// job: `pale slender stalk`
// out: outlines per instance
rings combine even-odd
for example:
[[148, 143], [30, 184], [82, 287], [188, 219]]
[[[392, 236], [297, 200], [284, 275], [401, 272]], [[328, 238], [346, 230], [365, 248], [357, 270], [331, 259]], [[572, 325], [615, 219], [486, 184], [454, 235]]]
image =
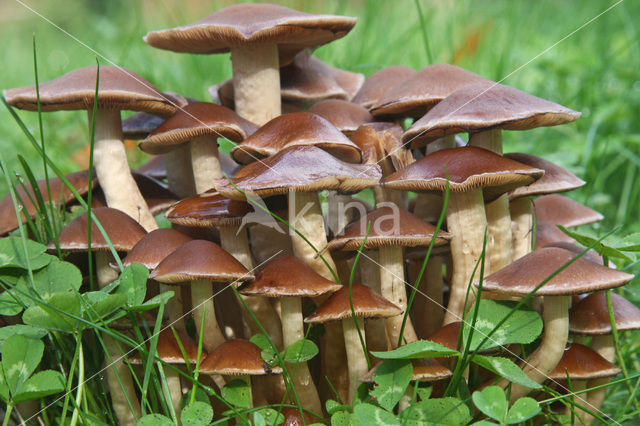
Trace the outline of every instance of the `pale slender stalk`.
[[[572, 397], [573, 403], [565, 408], [565, 415], [570, 416], [572, 415], [570, 408], [573, 407], [575, 412], [576, 420], [573, 424], [582, 424], [589, 425], [594, 421], [593, 417], [586, 412], [577, 407], [578, 405], [593, 410], [593, 408], [587, 400], [588, 396], [591, 392], [575, 395]], [[579, 392], [585, 390], [587, 387], [587, 380], [571, 380], [572, 387], [571, 392]]]
[[[287, 365], [288, 370], [293, 373], [292, 381], [297, 393], [301, 405], [307, 409], [317, 413], [322, 413], [322, 407], [317, 390], [310, 373], [306, 362], [299, 362], [301, 363]], [[284, 347], [287, 348], [295, 342], [304, 338], [304, 330], [301, 300], [299, 297], [281, 297], [281, 303], [282, 311], [283, 339]]]
[[[377, 250], [363, 250], [358, 262], [362, 284], [366, 285], [379, 294], [381, 294], [379, 256]], [[364, 324], [365, 328], [367, 345], [368, 350], [373, 351], [385, 351], [391, 349], [390, 341], [387, 334], [385, 319], [377, 318], [368, 318]], [[348, 283], [347, 280], [342, 282]]]
[[510, 202], [510, 209], [512, 224], [512, 248], [514, 261], [531, 252], [533, 241], [533, 227], [532, 202], [530, 197], [521, 197]]
[[[138, 188], [131, 174], [122, 140], [122, 128], [120, 110], [104, 110], [98, 109], [95, 122], [94, 167], [108, 206], [123, 211], [139, 223], [149, 232], [158, 228], [157, 224]], [[91, 123], [93, 111], [89, 110], [89, 123]]]
[[498, 154], [503, 155], [503, 149], [501, 133], [501, 129], [492, 129], [476, 133], [470, 134], [469, 139], [468, 145], [483, 148], [491, 151]]
[[[387, 318], [385, 320], [388, 335], [393, 349], [397, 346], [400, 334], [403, 319], [407, 306], [407, 298], [404, 280], [404, 262], [403, 258], [402, 247], [392, 246], [384, 246], [379, 248], [380, 274], [381, 292], [382, 296], [398, 306], [402, 311], [399, 315]], [[417, 340], [416, 334], [410, 319], [405, 323], [403, 341], [411, 342]]]
[[363, 376], [367, 373], [368, 369], [367, 361], [362, 348], [356, 327], [352, 318], [346, 318], [342, 320], [342, 325], [348, 365], [349, 381], [349, 395], [348, 404], [353, 404], [354, 396]]
[[[419, 338], [426, 339], [441, 328], [444, 317], [442, 264], [442, 260], [441, 256], [433, 255], [429, 258], [425, 272], [422, 277], [421, 281], [417, 283], [419, 294], [414, 303], [412, 310], [416, 332]], [[408, 271], [410, 283], [414, 284], [421, 268], [421, 262], [413, 261], [409, 263]]]
[[[191, 281], [191, 291], [194, 321], [196, 326], [197, 334], [203, 333], [203, 346], [208, 352], [212, 351], [226, 340], [217, 322], [215, 312], [213, 297], [213, 285], [210, 281], [202, 280]], [[201, 330], [202, 319], [206, 308], [205, 330]]]
[[512, 229], [512, 224], [509, 207], [509, 202], [507, 194], [503, 194], [497, 199], [485, 205], [485, 210], [488, 226], [488, 240], [487, 244], [489, 248], [489, 271], [485, 270], [485, 274], [487, 274], [498, 271], [511, 263], [513, 258], [512, 249], [513, 244]]
[[204, 135], [193, 138], [189, 143], [191, 152], [191, 158], [195, 187], [196, 193], [200, 194], [213, 187], [213, 181], [223, 177], [220, 162], [218, 156], [218, 144], [216, 135]]
[[611, 363], [615, 363], [616, 357], [615, 346], [613, 336], [609, 334], [605, 335], [597, 335], [592, 337], [592, 341], [591, 348], [595, 351], [606, 360]]
[[233, 47], [231, 53], [233, 76], [235, 111], [242, 117], [260, 126], [281, 114], [281, 100], [278, 50], [277, 45], [264, 43]]
[[[614, 340], [612, 335], [600, 335], [592, 337], [592, 349], [595, 351], [610, 363], [614, 363], [616, 356]], [[587, 407], [594, 411], [599, 411], [607, 394], [608, 387], [602, 388], [590, 391], [587, 396], [588, 403]], [[610, 378], [600, 378], [600, 379], [589, 380], [587, 387], [595, 387], [607, 384], [610, 380]], [[585, 413], [584, 421], [587, 425], [591, 424], [595, 418]]]
[[167, 369], [163, 369], [168, 390], [170, 400], [177, 419], [180, 419], [181, 411], [180, 403], [182, 398], [182, 392], [180, 380], [180, 374], [176, 371], [170, 368], [165, 368]]
[[191, 197], [196, 195], [195, 185], [192, 167], [191, 166], [191, 156], [189, 144], [184, 144], [165, 154], [165, 165], [169, 190], [175, 194], [181, 199]]
[[183, 306], [182, 293], [180, 287], [169, 285], [162, 283], [158, 283], [159, 292], [164, 293], [170, 291], [174, 291], [174, 296], [168, 300], [165, 306], [166, 319], [170, 325], [174, 327], [177, 331], [186, 332], [185, 323], [183, 313]]
[[[463, 313], [464, 303], [471, 277], [476, 266], [480, 259], [483, 247], [485, 229], [487, 224], [482, 193], [480, 188], [464, 192], [451, 192], [446, 215], [448, 231], [452, 236], [450, 244], [453, 267], [450, 284], [450, 296], [444, 320], [444, 325], [461, 320]], [[468, 303], [470, 307], [474, 300], [473, 293], [470, 291]], [[475, 273], [474, 279], [479, 280], [479, 272]]]

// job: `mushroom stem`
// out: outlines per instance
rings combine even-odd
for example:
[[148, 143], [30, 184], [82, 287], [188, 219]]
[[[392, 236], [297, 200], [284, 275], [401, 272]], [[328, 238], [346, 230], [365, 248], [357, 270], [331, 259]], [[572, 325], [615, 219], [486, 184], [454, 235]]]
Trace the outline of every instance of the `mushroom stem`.
[[[365, 249], [359, 260], [359, 268], [361, 275], [361, 282], [369, 287], [374, 291], [379, 294], [381, 293], [380, 278], [379, 256], [377, 250]], [[366, 321], [365, 326], [367, 341], [367, 348], [371, 351], [385, 351], [390, 349], [390, 343], [387, 335], [385, 318], [371, 318]], [[349, 282], [345, 281], [345, 285]]]
[[503, 154], [503, 147], [501, 133], [501, 129], [493, 129], [474, 133], [469, 135], [469, 139], [468, 146], [474, 146], [486, 149], [501, 155]]
[[597, 335], [592, 337], [592, 349], [609, 362], [614, 364], [616, 360], [614, 340], [612, 335], [608, 334], [606, 335]]
[[233, 74], [234, 98], [236, 112], [242, 117], [260, 126], [281, 114], [281, 100], [279, 66], [278, 48], [276, 44], [270, 44], [264, 43], [233, 47], [231, 51]]
[[[420, 282], [416, 284], [418, 288], [419, 293], [414, 301], [412, 309], [416, 332], [419, 338], [425, 339], [429, 337], [439, 329], [440, 329], [444, 318], [443, 301], [443, 291], [442, 260], [441, 256], [432, 254], [427, 263], [425, 271]], [[421, 261], [410, 261], [408, 271], [410, 283], [415, 283], [422, 265]]]
[[[225, 339], [216, 319], [213, 297], [213, 286], [211, 282], [206, 280], [195, 280], [191, 282], [191, 293], [194, 319], [198, 336], [203, 332], [203, 346], [209, 353], [225, 341]], [[205, 330], [201, 330], [202, 319], [205, 312], [206, 308]]]
[[362, 378], [368, 372], [368, 366], [353, 318], [346, 318], [341, 320], [347, 357], [349, 377], [349, 398], [348, 403], [352, 404], [358, 387]]
[[[391, 342], [392, 348], [397, 348], [403, 319], [407, 306], [407, 299], [404, 281], [404, 263], [402, 247], [394, 246], [383, 246], [379, 248], [380, 273], [381, 295], [399, 307], [403, 312], [399, 315], [387, 318], [385, 320], [388, 335]], [[406, 322], [402, 340], [409, 342], [418, 340], [412, 325], [410, 319]]]
[[214, 135], [203, 135], [196, 137], [189, 142], [191, 155], [191, 159], [196, 193], [200, 194], [213, 187], [214, 180], [219, 179], [223, 177], [220, 162], [218, 156], [218, 148], [217, 137]]
[[[319, 251], [323, 250], [327, 244], [326, 234], [323, 217], [317, 193], [313, 192], [289, 192], [288, 196], [289, 204], [289, 224], [297, 231], [301, 234]], [[318, 274], [330, 280], [335, 280], [331, 272], [328, 267], [336, 271], [335, 263], [328, 252], [322, 253], [322, 256], [328, 264], [328, 265], [318, 256], [316, 256], [316, 252], [309, 244], [294, 231], [290, 230], [291, 237], [294, 255], [305, 262], [309, 266]]]
[[[282, 297], [281, 300], [283, 336], [284, 347], [287, 348], [295, 342], [304, 338], [304, 331], [301, 298], [297, 297]], [[289, 364], [288, 371], [293, 373], [292, 380], [302, 406], [316, 413], [322, 413], [322, 407], [319, 396], [306, 362], [302, 362], [295, 364]]]
[[[547, 379], [549, 374], [556, 366], [562, 357], [568, 337], [569, 326], [568, 309], [570, 300], [570, 296], [544, 296], [544, 309], [543, 313], [544, 331], [541, 342], [534, 352], [528, 356], [522, 369], [534, 382], [541, 383]], [[512, 404], [519, 398], [529, 393], [530, 389], [516, 384], [512, 384], [510, 400]], [[503, 379], [497, 383], [504, 388], [509, 382]]]
[[185, 144], [184, 146], [180, 146], [165, 154], [165, 165], [169, 189], [180, 198], [184, 198], [191, 197], [196, 195], [193, 171], [191, 167], [191, 157], [189, 144]]
[[178, 331], [186, 332], [183, 314], [183, 303], [180, 288], [162, 283], [158, 283], [158, 288], [160, 293], [164, 293], [170, 291], [174, 291], [174, 296], [167, 301], [165, 312], [169, 325], [174, 327]]
[[[278, 316], [273, 307], [266, 298], [257, 296], [250, 296], [240, 295], [267, 332], [278, 350], [283, 350], [282, 326]], [[229, 253], [241, 263], [249, 270], [253, 270], [253, 264], [246, 227], [241, 229], [237, 226], [223, 227], [219, 227], [221, 247]], [[261, 333], [260, 327], [254, 323], [253, 319], [241, 304], [241, 309], [245, 322], [253, 334]]]
[[[108, 206], [123, 211], [139, 223], [149, 232], [158, 228], [157, 224], [138, 188], [131, 174], [122, 140], [122, 128], [120, 110], [108, 110], [98, 109], [95, 122], [95, 135], [93, 156], [95, 169]], [[89, 124], [92, 122], [93, 110], [88, 111]]]
[[[615, 345], [612, 335], [598, 335], [592, 337], [592, 349], [595, 351], [610, 363], [615, 363]], [[588, 407], [593, 411], [599, 411], [603, 403], [608, 390], [609, 388], [605, 387], [588, 392], [587, 401], [588, 399]], [[600, 378], [598, 379], [591, 380], [587, 383], [589, 388], [604, 385], [610, 382], [610, 378]], [[582, 420], [588, 425], [594, 421], [593, 416], [587, 415]]]
[[170, 368], [166, 368], [164, 371], [166, 381], [169, 393], [168, 397], [170, 398], [176, 417], [176, 418], [180, 419], [181, 412], [181, 408], [180, 404], [182, 397], [182, 393], [180, 379], [180, 374], [174, 370]]
[[[478, 188], [465, 192], [451, 192], [447, 212], [447, 222], [448, 230], [452, 235], [450, 245], [453, 268], [450, 285], [450, 296], [444, 320], [444, 325], [461, 320], [466, 296], [471, 277], [482, 253], [485, 229], [487, 227], [482, 190]], [[470, 307], [474, 300], [474, 294], [470, 291], [468, 303]], [[478, 279], [480, 271], [479, 266], [473, 279]], [[485, 255], [485, 262], [488, 262], [488, 255]], [[488, 246], [486, 252], [490, 251]]]
[[512, 223], [512, 241], [513, 259], [514, 261], [531, 252], [532, 248], [533, 229], [532, 200], [528, 197], [521, 197], [510, 202], [510, 211]]
[[[574, 406], [575, 416], [578, 418], [574, 424], [581, 424], [588, 425], [592, 423], [593, 417], [576, 406]], [[591, 410], [594, 409], [587, 400], [590, 392], [572, 396], [573, 403]], [[587, 380], [573, 380], [571, 392], [579, 392], [585, 390], [587, 386]], [[565, 415], [571, 416], [571, 404], [565, 408]]]

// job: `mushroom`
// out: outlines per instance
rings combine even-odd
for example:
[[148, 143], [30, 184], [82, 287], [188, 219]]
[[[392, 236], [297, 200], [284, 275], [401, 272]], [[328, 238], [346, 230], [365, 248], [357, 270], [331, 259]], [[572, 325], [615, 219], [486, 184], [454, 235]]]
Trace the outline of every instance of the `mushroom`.
[[536, 212], [536, 217], [539, 222], [542, 221], [552, 225], [561, 225], [567, 227], [575, 227], [600, 221], [604, 219], [603, 215], [598, 212], [567, 197], [560, 195], [552, 194], [539, 197], [534, 200], [534, 208]]
[[318, 115], [326, 119], [345, 135], [349, 137], [363, 124], [375, 121], [368, 110], [357, 104], [348, 101], [336, 99], [330, 99], [316, 103], [308, 109], [308, 112]]
[[386, 92], [417, 72], [410, 68], [403, 66], [395, 65], [380, 69], [369, 76], [364, 82], [361, 87], [352, 99], [352, 102], [359, 104], [366, 108], [371, 108]]

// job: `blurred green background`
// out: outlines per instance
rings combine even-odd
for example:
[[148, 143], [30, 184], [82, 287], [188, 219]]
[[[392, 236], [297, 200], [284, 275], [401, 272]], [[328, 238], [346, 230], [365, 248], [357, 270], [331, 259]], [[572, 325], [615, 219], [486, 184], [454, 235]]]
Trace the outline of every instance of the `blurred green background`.
[[[385, 66], [400, 64], [418, 69], [430, 63], [448, 62], [582, 112], [582, 118], [569, 125], [518, 132], [504, 132], [505, 151], [530, 152], [565, 166], [589, 183], [570, 196], [600, 211], [607, 217], [598, 227], [605, 232], [621, 225], [622, 235], [640, 231], [640, 169], [640, 46], [638, 34], [639, 1], [580, 0], [571, 2], [552, 0], [525, 1], [503, 0], [398, 0], [273, 1], [303, 11], [358, 16], [359, 22], [349, 36], [316, 50], [316, 55], [331, 65], [368, 75]], [[230, 77], [231, 69], [228, 55], [187, 55], [158, 50], [145, 45], [141, 37], [149, 31], [189, 23], [232, 3], [228, 1], [128, 0], [3, 0], [0, 4], [0, 85], [3, 89], [34, 84], [32, 37], [36, 38], [40, 81], [46, 81], [78, 67], [94, 64], [99, 53], [101, 64], [117, 64], [137, 72], [161, 89], [208, 101], [207, 87]], [[48, 153], [66, 173], [85, 167], [88, 160], [86, 114], [79, 112], [44, 113], [44, 131]], [[39, 178], [42, 174], [41, 161], [7, 111], [0, 107], [0, 152], [11, 170], [19, 171], [18, 153], [27, 158]], [[37, 113], [18, 112], [36, 136], [38, 129]], [[638, 303], [640, 299], [637, 285], [625, 287], [623, 294]], [[627, 353], [640, 352], [639, 339], [629, 339], [625, 342]], [[133, 163], [141, 163], [145, 156], [129, 146]], [[629, 371], [638, 371], [638, 357], [631, 358]], [[615, 408], [616, 395], [608, 402]], [[7, 189], [0, 183], [0, 195]], [[610, 11], [594, 18], [613, 5]]]

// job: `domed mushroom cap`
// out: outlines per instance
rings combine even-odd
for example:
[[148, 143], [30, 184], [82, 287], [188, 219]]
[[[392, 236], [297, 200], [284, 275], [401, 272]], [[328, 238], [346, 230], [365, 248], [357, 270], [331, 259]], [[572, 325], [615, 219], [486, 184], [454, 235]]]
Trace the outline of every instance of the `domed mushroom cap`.
[[427, 339], [428, 340], [442, 345], [448, 348], [453, 350], [457, 350], [458, 343], [461, 327], [461, 322], [452, 322], [445, 325], [438, 330]]
[[[528, 295], [533, 289], [576, 256], [572, 252], [558, 248], [548, 248], [544, 247], [526, 255], [500, 270], [486, 277], [483, 284], [483, 290], [508, 295]], [[633, 275], [602, 266], [582, 258], [578, 258], [541, 287], [536, 293], [537, 296], [555, 296], [579, 294], [622, 286], [632, 279]]]
[[135, 263], [139, 263], [151, 270], [157, 267], [160, 262], [177, 249], [193, 239], [192, 238], [176, 230], [168, 228], [162, 228], [151, 231], [141, 238], [122, 261], [125, 267]]
[[355, 131], [362, 124], [374, 121], [374, 119], [367, 109], [357, 104], [345, 100], [333, 99], [329, 99], [317, 103], [309, 108], [308, 112], [316, 114], [324, 118], [332, 124], [344, 134], [349, 135]]
[[[297, 192], [313, 192], [325, 190], [334, 190], [342, 192], [357, 192], [363, 189], [374, 186], [378, 183], [381, 176], [380, 167], [376, 165], [364, 165], [347, 163], [336, 158], [322, 149], [312, 146], [294, 146], [283, 149], [276, 154], [263, 160], [252, 163], [240, 169], [232, 179], [237, 188], [245, 192], [250, 191], [261, 197], [267, 197], [279, 194], [287, 194], [291, 188]], [[215, 187], [223, 196], [235, 199], [245, 199], [227, 179], [221, 179], [214, 182]]]
[[[13, 201], [10, 194], [6, 194], [0, 202], [0, 236], [12, 231], [18, 227], [18, 223]], [[22, 224], [26, 222], [25, 211], [29, 217], [34, 218], [37, 212], [37, 208], [31, 200], [36, 200], [34, 189], [29, 182], [25, 182], [24, 186], [26, 190], [20, 185], [15, 187], [16, 194], [19, 199], [18, 203], [22, 206], [21, 214], [22, 218]], [[51, 190], [51, 201], [57, 206], [59, 202], [66, 203], [72, 201], [75, 197], [65, 184], [57, 177], [51, 177], [49, 180], [49, 186]], [[89, 175], [88, 170], [85, 170], [65, 175], [65, 177], [76, 191], [82, 196], [88, 192], [89, 186]], [[47, 186], [47, 181], [45, 179], [36, 181], [39, 190], [45, 202], [49, 203], [49, 194]], [[92, 186], [95, 187], [97, 183], [97, 179], [94, 172], [93, 177]]]
[[[178, 342], [175, 337], [171, 329], [167, 328], [159, 333], [156, 351], [157, 357], [166, 362], [172, 364], [186, 364]], [[176, 332], [190, 363], [195, 363], [197, 360], [198, 346], [186, 333], [176, 330]], [[133, 364], [141, 364], [141, 357], [138, 351], [128, 359]], [[205, 358], [207, 354], [203, 348], [200, 358]]]
[[536, 226], [536, 248], [542, 248], [548, 245], [560, 242], [570, 243], [574, 243], [576, 241], [567, 235], [554, 225], [547, 222], [542, 221], [538, 220]]
[[269, 297], [314, 297], [339, 290], [342, 286], [321, 276], [314, 271], [302, 261], [292, 256], [284, 256], [276, 258], [265, 265], [256, 275], [255, 279], [241, 289], [241, 293], [247, 295], [257, 295]]
[[384, 94], [371, 109], [371, 113], [376, 117], [387, 116], [396, 116], [421, 117], [437, 104], [455, 91], [465, 86], [477, 83], [490, 84], [490, 81], [476, 74], [454, 65], [446, 64], [432, 64], [419, 70]]
[[[571, 308], [569, 312], [570, 324], [570, 332], [575, 334], [596, 335], [604, 335], [612, 333], [612, 328], [609, 319], [606, 301], [606, 296], [604, 292], [599, 292], [590, 295], [583, 299], [576, 305]], [[621, 296], [612, 292], [611, 297], [616, 325], [618, 331], [622, 331], [640, 329], [640, 310], [628, 300]]]
[[567, 227], [575, 227], [600, 221], [604, 218], [600, 213], [569, 198], [565, 196], [552, 194], [539, 197], [534, 200], [534, 204], [537, 220], [545, 222], [554, 225], [561, 225]]
[[[147, 233], [142, 226], [129, 216], [123, 212], [119, 210], [107, 207], [99, 207], [91, 210], [101, 224], [114, 247], [118, 251], [130, 251], [137, 243]], [[65, 251], [86, 251], [89, 249], [88, 240], [88, 214], [84, 213], [69, 223], [59, 234], [59, 240], [60, 248]], [[96, 224], [92, 221], [91, 232], [91, 251], [108, 251], [110, 248]], [[49, 249], [55, 249], [54, 243], [49, 243]]]
[[[167, 173], [164, 155], [158, 155], [153, 157], [137, 169], [138, 174], [146, 175], [155, 179], [164, 179], [167, 177]], [[230, 176], [234, 175], [236, 171], [240, 166], [225, 153], [220, 151], [218, 154], [221, 167], [223, 173]]]
[[529, 185], [520, 187], [515, 189], [509, 193], [509, 199], [511, 200], [522, 197], [564, 192], [576, 189], [586, 184], [583, 180], [567, 170], [549, 161], [535, 155], [523, 153], [506, 153], [505, 157], [529, 166], [544, 170], [544, 175], [535, 182]]
[[283, 371], [279, 366], [269, 367], [262, 358], [260, 348], [254, 344], [246, 340], [240, 339], [235, 339], [223, 343], [207, 355], [200, 365], [200, 372], [211, 375], [215, 374], [228, 375], [256, 375], [279, 374]]
[[192, 240], [183, 245], [168, 256], [156, 267], [149, 277], [163, 283], [181, 283], [194, 280], [205, 280], [222, 283], [230, 283], [236, 281], [247, 281], [253, 278], [252, 274], [238, 261], [231, 255], [215, 243], [204, 240]]
[[215, 190], [209, 190], [206, 192], [190, 198], [185, 199], [173, 205], [165, 214], [166, 218], [171, 222], [175, 224], [193, 227], [211, 227], [240, 225], [243, 216], [255, 210], [249, 203], [244, 201], [232, 200], [223, 196]]
[[[431, 358], [422, 358], [418, 359], [410, 359], [413, 367], [411, 381], [416, 381], [431, 382], [445, 379], [452, 376], [452, 371]], [[382, 363], [380, 363], [369, 371], [362, 377], [362, 381], [367, 382], [373, 382], [377, 370]]]
[[[329, 250], [358, 250], [367, 235], [367, 226], [371, 223], [368, 236], [364, 247], [368, 249], [377, 248], [383, 246], [392, 246], [411, 247], [429, 245], [434, 236], [435, 226], [422, 220], [410, 213], [402, 209], [385, 206], [376, 209], [346, 228], [342, 234], [332, 240], [328, 245]], [[438, 235], [435, 245], [440, 246], [446, 244], [451, 235], [441, 230]]]
[[327, 120], [315, 114], [307, 112], [297, 112], [281, 115], [271, 120], [246, 139], [231, 150], [231, 155], [238, 163], [247, 164], [266, 157], [272, 156], [286, 147], [297, 146], [315, 146], [323, 149], [340, 159], [352, 163], [361, 163], [361, 150]]
[[380, 69], [368, 77], [363, 84], [352, 100], [352, 102], [359, 104], [366, 108], [370, 108], [388, 91], [417, 72], [413, 69], [403, 66], [396, 65]]
[[555, 368], [549, 375], [549, 379], [558, 380], [566, 379], [567, 375], [573, 380], [587, 380], [612, 377], [620, 373], [621, 369], [606, 360], [596, 352], [590, 348], [584, 345], [576, 343], [572, 343], [569, 347], [565, 349], [564, 354]]
[[153, 154], [160, 154], [168, 152], [198, 136], [207, 135], [213, 135], [217, 137], [223, 137], [236, 142], [241, 141], [256, 131], [257, 126], [244, 119], [228, 108], [211, 103], [197, 102], [189, 105], [178, 111], [153, 131], [139, 145], [143, 151]]
[[[570, 251], [576, 255], [582, 253], [584, 250], [584, 248], [570, 242], [562, 241], [556, 241], [558, 242], [553, 242], [543, 245], [546, 247], [555, 247], [564, 249]], [[588, 250], [582, 257], [585, 259], [601, 265], [603, 265], [603, 258], [599, 255], [593, 250]]]
[[431, 141], [446, 135], [466, 132], [471, 133], [497, 128], [508, 130], [526, 130], [538, 127], [559, 125], [574, 121], [579, 118], [580, 113], [557, 104], [531, 95], [511, 87], [498, 84], [486, 82], [462, 87], [454, 92], [438, 104], [424, 116], [413, 124], [403, 137], [404, 142], [411, 141], [411, 148], [416, 148], [425, 145]]
[[[366, 286], [361, 284], [352, 284], [352, 299], [356, 316], [366, 318], [384, 318], [399, 315], [402, 313], [401, 309], [389, 301]], [[309, 316], [305, 318], [304, 322], [311, 323], [320, 323], [339, 320], [352, 317], [349, 296], [349, 286], [342, 286], [342, 288], [333, 294]]]
[[279, 48], [281, 63], [287, 63], [303, 48], [322, 45], [345, 36], [356, 23], [357, 18], [331, 15], [316, 15], [293, 10], [286, 7], [270, 4], [240, 4], [230, 6], [219, 10], [202, 19], [191, 24], [174, 28], [150, 32], [144, 37], [144, 41], [154, 47], [177, 52], [198, 53], [227, 53], [232, 47], [246, 45], [252, 43], [277, 44]]
[[477, 188], [482, 188], [486, 203], [493, 200], [502, 194], [520, 186], [530, 184], [543, 175], [544, 171], [514, 161], [482, 148], [467, 146], [468, 147], [446, 149], [434, 152], [426, 156], [405, 168], [383, 179], [382, 184], [388, 188], [414, 191], [431, 192], [445, 192], [448, 177], [450, 184], [450, 192], [462, 192]]
[[[164, 116], [170, 115], [175, 111], [175, 107], [168, 98], [159, 91], [149, 82], [135, 72], [117, 66], [100, 66], [100, 81], [98, 95], [98, 108], [102, 109], [144, 111]], [[39, 84], [40, 103], [42, 111], [75, 110], [87, 110], [93, 108], [96, 83], [96, 65], [73, 70], [53, 80]], [[38, 111], [36, 85], [8, 90], [3, 92], [8, 103], [18, 108], [33, 111]]]

